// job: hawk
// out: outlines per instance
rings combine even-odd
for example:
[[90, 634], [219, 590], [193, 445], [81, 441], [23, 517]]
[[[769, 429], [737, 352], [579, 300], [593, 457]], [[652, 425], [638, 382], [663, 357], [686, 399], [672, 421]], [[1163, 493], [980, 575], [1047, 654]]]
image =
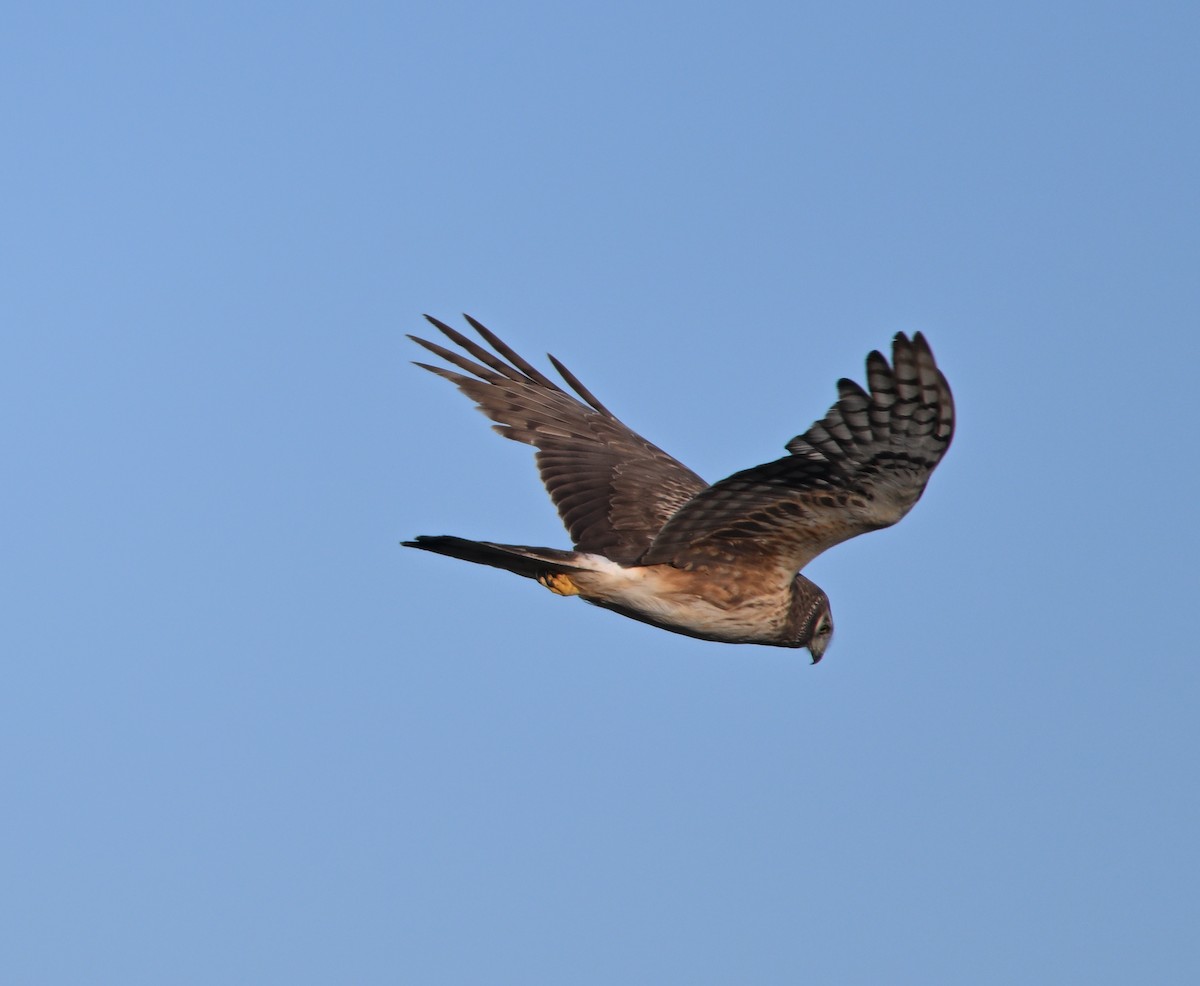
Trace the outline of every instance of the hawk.
[[622, 423], [557, 358], [548, 358], [574, 395], [535, 368], [478, 321], [465, 316], [489, 349], [435, 318], [425, 317], [462, 352], [410, 335], [410, 339], [454, 367], [415, 364], [452, 382], [489, 417], [500, 435], [535, 447], [539, 474], [570, 535], [574, 550], [475, 541], [451, 536], [420, 536], [404, 545], [506, 570], [535, 580], [558, 595], [571, 596], [666, 630], [711, 641], [807, 648], [814, 664], [823, 657], [834, 630], [827, 594], [798, 572], [821, 552], [852, 537], [895, 524], [913, 507], [951, 442], [954, 428], [953, 396], [922, 334], [894, 336], [891, 363], [876, 350], [866, 358], [867, 389], [848, 379], [838, 381], [838, 399], [823, 418], [786, 444], [786, 456], [736, 473], [712, 485]]

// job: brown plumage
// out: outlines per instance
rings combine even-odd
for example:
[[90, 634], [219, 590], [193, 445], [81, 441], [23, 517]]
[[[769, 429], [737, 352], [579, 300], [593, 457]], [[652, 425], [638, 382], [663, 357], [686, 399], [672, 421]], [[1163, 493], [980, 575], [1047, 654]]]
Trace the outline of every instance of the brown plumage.
[[427, 319], [474, 360], [452, 349], [412, 336], [414, 341], [456, 368], [416, 364], [455, 383], [491, 419], [502, 436], [534, 446], [540, 475], [571, 537], [575, 551], [424, 536], [405, 544], [533, 577], [558, 594], [572, 595], [662, 628], [705, 639], [810, 648], [814, 662], [821, 658], [833, 630], [826, 594], [797, 572], [817, 554], [851, 537], [896, 523], [914, 505], [954, 435], [953, 396], [923, 336], [895, 335], [891, 365], [878, 351], [867, 356], [868, 390], [845, 378], [838, 383], [839, 398], [823, 419], [787, 444], [787, 456], [740, 472], [710, 486], [690, 470], [623, 424], [554, 357], [549, 358], [576, 397], [549, 379], [474, 319], [466, 317], [491, 350], [428, 315]]

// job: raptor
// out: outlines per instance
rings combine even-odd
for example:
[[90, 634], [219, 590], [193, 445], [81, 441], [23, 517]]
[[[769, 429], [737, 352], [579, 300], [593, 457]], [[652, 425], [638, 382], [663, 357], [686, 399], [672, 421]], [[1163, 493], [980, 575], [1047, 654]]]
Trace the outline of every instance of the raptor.
[[849, 538], [895, 524], [913, 507], [949, 446], [955, 429], [952, 393], [922, 333], [894, 336], [891, 363], [877, 350], [866, 357], [866, 389], [847, 378], [837, 381], [838, 399], [823, 418], [786, 444], [787, 456], [738, 472], [712, 485], [622, 423], [557, 358], [548, 357], [572, 394], [522, 358], [491, 331], [467, 315], [482, 344], [433, 317], [425, 316], [457, 349], [409, 336], [451, 366], [416, 364], [450, 381], [479, 406], [502, 436], [534, 447], [541, 478], [571, 538], [573, 550], [479, 541], [450, 536], [420, 536], [404, 545], [508, 571], [535, 580], [558, 595], [571, 596], [666, 630], [712, 641], [808, 648], [814, 664], [822, 658], [833, 634], [833, 620], [827, 595], [800, 572], [815, 556]]

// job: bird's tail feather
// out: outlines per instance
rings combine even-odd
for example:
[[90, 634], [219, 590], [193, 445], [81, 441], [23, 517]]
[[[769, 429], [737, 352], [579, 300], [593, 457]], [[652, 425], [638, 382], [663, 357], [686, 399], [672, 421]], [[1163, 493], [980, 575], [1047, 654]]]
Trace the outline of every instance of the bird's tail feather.
[[476, 541], [452, 536], [418, 536], [415, 540], [403, 542], [403, 546], [417, 548], [459, 559], [502, 569], [533, 580], [547, 574], [582, 570], [576, 563], [577, 553], [552, 548], [512, 545]]

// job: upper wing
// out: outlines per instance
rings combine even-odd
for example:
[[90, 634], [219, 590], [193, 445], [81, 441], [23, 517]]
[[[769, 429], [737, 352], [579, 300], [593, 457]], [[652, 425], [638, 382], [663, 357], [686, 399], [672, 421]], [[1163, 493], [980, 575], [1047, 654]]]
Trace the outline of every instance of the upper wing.
[[894, 338], [892, 366], [877, 350], [866, 358], [869, 393], [847, 378], [838, 382], [839, 398], [824, 418], [787, 444], [790, 456], [736, 473], [702, 491], [667, 522], [642, 560], [643, 564], [669, 563], [683, 569], [753, 559], [788, 579], [821, 552], [856, 535], [892, 525], [902, 518], [921, 496], [931, 473], [950, 445], [954, 427], [953, 397], [924, 337], [918, 332], [911, 342], [902, 332]]
[[485, 366], [446, 348], [411, 335], [413, 340], [471, 376], [423, 363], [416, 364], [455, 383], [496, 424], [493, 429], [505, 437], [537, 447], [538, 470], [577, 550], [601, 554], [621, 564], [632, 564], [641, 556], [668, 519], [707, 485], [694, 473], [621, 423], [553, 356], [548, 358], [585, 405], [520, 357], [489, 330], [467, 315], [467, 320], [494, 350], [495, 354], [436, 319], [426, 316], [442, 333]]

